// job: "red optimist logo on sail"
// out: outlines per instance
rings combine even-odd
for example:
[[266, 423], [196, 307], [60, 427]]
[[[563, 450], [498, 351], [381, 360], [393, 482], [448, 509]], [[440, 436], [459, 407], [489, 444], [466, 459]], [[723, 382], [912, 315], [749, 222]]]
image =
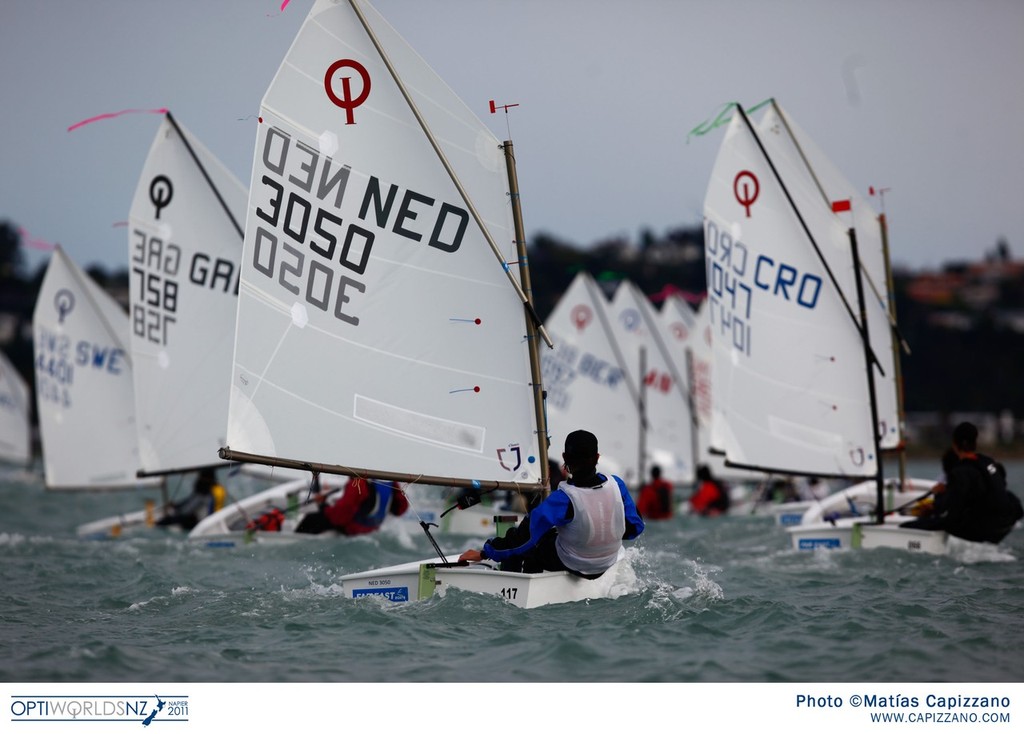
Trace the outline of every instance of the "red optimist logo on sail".
[[[371, 82], [369, 74], [363, 65], [353, 59], [341, 59], [336, 61], [327, 68], [324, 83], [326, 93], [331, 102], [346, 112], [346, 125], [355, 124], [354, 110], [365, 102], [370, 94]], [[336, 92], [335, 83], [335, 75], [342, 69], [352, 69], [360, 78], [362, 88], [357, 97], [352, 97], [351, 81], [352, 77], [348, 75], [340, 76], [341, 88], [341, 96]]]

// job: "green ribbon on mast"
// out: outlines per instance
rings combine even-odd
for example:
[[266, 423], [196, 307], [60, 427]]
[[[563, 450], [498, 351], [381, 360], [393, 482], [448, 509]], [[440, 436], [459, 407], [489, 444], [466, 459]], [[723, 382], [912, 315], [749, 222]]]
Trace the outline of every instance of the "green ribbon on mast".
[[[731, 112], [740, 104], [736, 102], [730, 102], [722, 105], [718, 114], [713, 118], [709, 118], [696, 126], [687, 134], [687, 143], [692, 136], [702, 136], [721, 126], [730, 122], [732, 118]], [[774, 98], [768, 98], [745, 110], [748, 115], [753, 113], [772, 102]]]

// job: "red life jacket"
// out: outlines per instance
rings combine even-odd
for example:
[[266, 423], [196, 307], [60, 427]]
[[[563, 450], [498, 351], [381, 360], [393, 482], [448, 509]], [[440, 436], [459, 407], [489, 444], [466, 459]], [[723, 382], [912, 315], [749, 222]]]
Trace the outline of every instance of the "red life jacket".
[[285, 517], [284, 513], [280, 509], [272, 508], [248, 523], [247, 530], [258, 530], [270, 532], [280, 532], [282, 528]]

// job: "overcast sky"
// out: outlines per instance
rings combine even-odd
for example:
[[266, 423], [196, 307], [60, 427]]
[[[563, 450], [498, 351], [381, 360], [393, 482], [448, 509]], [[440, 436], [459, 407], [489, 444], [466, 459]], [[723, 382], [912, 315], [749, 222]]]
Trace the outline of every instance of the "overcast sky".
[[[544, 232], [580, 246], [621, 235], [635, 242], [644, 228], [657, 234], [700, 222], [703, 198], [722, 131], [688, 139], [689, 132], [732, 100], [751, 105], [773, 95], [862, 192], [884, 186], [894, 264], [933, 269], [953, 259], [977, 259], [1005, 237], [1015, 258], [1024, 254], [1024, 3], [1019, 0], [387, 0], [376, 0], [375, 6], [497, 135], [514, 141], [527, 234]], [[68, 130], [69, 126], [102, 113], [166, 107], [248, 186], [259, 102], [313, 1], [249, 0], [4, 0], [0, 18], [0, 220], [8, 220], [40, 243], [60, 243], [79, 264], [120, 268], [127, 260], [126, 220], [138, 176], [160, 120], [155, 114], [129, 114]], [[508, 115], [488, 113], [488, 100], [518, 105]], [[30, 249], [32, 267], [49, 258], [44, 249]]]

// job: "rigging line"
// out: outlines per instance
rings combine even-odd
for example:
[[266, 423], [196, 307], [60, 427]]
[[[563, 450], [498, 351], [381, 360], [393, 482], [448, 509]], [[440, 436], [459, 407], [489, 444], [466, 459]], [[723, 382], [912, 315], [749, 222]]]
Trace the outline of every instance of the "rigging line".
[[[412, 97], [373, 30], [370, 26], [356, 0], [349, 0], [350, 4], [389, 72], [410, 109], [446, 171], [462, 198], [477, 225], [499, 262], [503, 262], [504, 258], [482, 218], [426, 122]], [[505, 272], [517, 295], [526, 308], [549, 348], [554, 348], [552, 342], [526, 294], [509, 269], [505, 268]]]
[[[862, 329], [846, 297], [826, 259], [822, 253], [812, 233], [762, 142], [748, 117], [741, 107], [737, 105], [738, 112], [769, 166], [774, 176], [810, 242], [839, 297], [842, 304], [859, 334], [862, 334]], [[877, 367], [880, 373], [884, 376], [885, 372], [869, 343], [867, 349], [870, 359]]]
[[872, 425], [872, 434], [876, 472], [876, 484], [877, 524], [884, 524], [884, 477], [881, 453], [881, 437], [879, 433], [879, 415], [876, 384], [874, 374], [870, 367], [871, 353], [869, 324], [866, 313], [866, 305], [863, 284], [863, 279], [859, 277], [859, 252], [855, 229], [851, 227], [848, 231], [855, 269], [854, 271], [861, 325], [861, 333], [864, 350]]
[[[413, 500], [412, 492], [407, 491], [409, 487], [413, 486], [418, 484], [423, 475], [421, 473], [419, 476], [412, 478], [399, 488], [406, 497], [409, 507], [421, 525], [422, 526], [425, 522], [419, 510]], [[428, 526], [432, 524], [436, 527], [438, 525], [431, 523], [426, 523]]]
[[238, 510], [247, 526], [254, 522], [246, 510], [240, 499], [235, 497], [231, 491], [224, 486], [225, 494], [230, 504], [226, 505], [224, 509], [233, 506]]
[[[793, 132], [788, 119], [776, 102], [775, 98], [769, 98], [772, 108], [782, 122], [790, 139], [796, 148], [799, 155], [821, 196], [826, 207], [831, 207], [831, 201], [806, 155], [798, 138]], [[871, 290], [896, 336], [909, 355], [909, 348], [899, 329], [894, 315], [886, 308], [885, 303], [870, 273], [861, 261], [860, 270]]]
[[217, 187], [212, 180], [187, 138], [169, 110], [166, 113], [166, 117], [177, 132], [193, 160], [231, 222], [240, 238], [244, 240], [244, 230], [239, 224], [234, 215], [230, 210]]

